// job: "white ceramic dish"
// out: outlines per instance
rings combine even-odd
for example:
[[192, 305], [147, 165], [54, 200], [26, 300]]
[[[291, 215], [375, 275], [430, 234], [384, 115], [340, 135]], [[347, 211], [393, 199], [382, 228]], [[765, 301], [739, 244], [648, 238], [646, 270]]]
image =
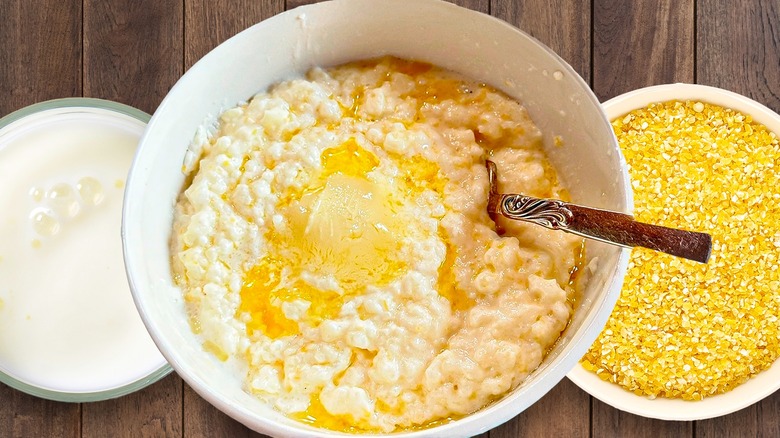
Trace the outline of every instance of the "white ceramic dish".
[[[581, 388], [601, 401], [626, 412], [646, 417], [664, 420], [691, 421], [726, 415], [753, 404], [772, 394], [780, 388], [780, 360], [776, 360], [772, 367], [727, 393], [706, 398], [700, 401], [691, 401], [661, 398], [651, 399], [633, 394], [619, 386], [602, 380], [593, 373], [587, 371], [579, 364], [568, 374], [568, 378]], [[708, 86], [688, 84], [671, 84], [642, 88], [616, 97], [602, 104], [610, 120], [621, 117], [633, 110], [644, 107], [652, 103], [674, 100], [695, 100], [730, 108], [749, 115], [775, 133], [780, 133], [780, 115], [761, 104], [741, 95], [725, 90]]]
[[[135, 149], [149, 118], [148, 114], [122, 104], [91, 98], [68, 98], [42, 102], [19, 110], [0, 119], [0, 206], [0, 280], [0, 382], [38, 397], [61, 401], [82, 402], [110, 399], [138, 390], [158, 380], [172, 371], [151, 340], [135, 309], [124, 274], [119, 232], [124, 181]], [[47, 217], [48, 222], [33, 221], [34, 217]]]
[[[630, 211], [632, 203], [625, 164], [608, 122], [595, 96], [572, 68], [536, 40], [495, 18], [439, 1], [398, 0], [386, 1], [341, 0], [297, 8], [255, 25], [220, 45], [191, 68], [170, 91], [152, 118], [142, 140], [127, 185], [123, 227], [126, 268], [137, 305], [150, 333], [175, 370], [206, 400], [254, 430], [274, 436], [337, 436], [341, 434], [310, 427], [285, 417], [241, 390], [241, 377], [205, 351], [187, 323], [180, 290], [171, 281], [169, 243], [174, 203], [185, 182], [180, 170], [188, 145], [200, 125], [214, 123], [215, 116], [276, 82], [299, 75], [314, 66], [329, 66], [388, 54], [426, 61], [486, 82], [522, 101], [541, 130], [551, 159], [566, 180], [575, 200], [592, 206]], [[493, 428], [521, 412], [549, 391], [575, 364], [602, 329], [616, 301], [627, 263], [628, 252], [608, 245], [588, 243], [588, 260], [598, 259], [597, 267], [568, 329], [540, 367], [520, 387], [492, 405], [462, 419], [426, 430], [399, 433], [392, 436], [471, 436]], [[565, 146], [554, 146], [558, 135]]]

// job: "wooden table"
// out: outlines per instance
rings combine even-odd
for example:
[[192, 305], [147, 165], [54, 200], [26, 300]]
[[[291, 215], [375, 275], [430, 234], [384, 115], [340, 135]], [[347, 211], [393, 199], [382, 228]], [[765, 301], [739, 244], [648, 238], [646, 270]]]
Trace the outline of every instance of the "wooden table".
[[[41, 100], [72, 96], [96, 97], [122, 102], [152, 113], [171, 86], [199, 58], [223, 40], [259, 21], [305, 2], [295, 0], [0, 0], [0, 116]], [[776, 0], [747, 1], [717, 0], [458, 0], [461, 5], [499, 17], [523, 29], [554, 49], [584, 77], [602, 100], [639, 87], [674, 82], [709, 84], [742, 93], [780, 112], [780, 3]], [[29, 437], [111, 437], [120, 436], [177, 437], [235, 437], [258, 436], [206, 403], [174, 374], [144, 390], [120, 399], [96, 403], [70, 404], [40, 400], [0, 384], [0, 436]], [[529, 436], [562, 437], [645, 436], [649, 437], [780, 436], [780, 392], [753, 406], [721, 418], [692, 422], [665, 422], [629, 415], [596, 400], [565, 379], [549, 395], [508, 423], [484, 435], [492, 438]]]

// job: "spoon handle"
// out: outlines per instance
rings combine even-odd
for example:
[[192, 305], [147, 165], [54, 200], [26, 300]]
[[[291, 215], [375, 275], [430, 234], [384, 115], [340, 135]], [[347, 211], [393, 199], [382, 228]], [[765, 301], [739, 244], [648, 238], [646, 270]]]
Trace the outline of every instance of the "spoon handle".
[[537, 198], [516, 194], [491, 194], [493, 198], [489, 204], [489, 212], [503, 215], [507, 218], [531, 222], [551, 229], [564, 231], [589, 238], [626, 247], [640, 246], [703, 263], [708, 262], [711, 251], [711, 236], [707, 234], [664, 227], [635, 221], [633, 217], [627, 214], [576, 205], [558, 200]]

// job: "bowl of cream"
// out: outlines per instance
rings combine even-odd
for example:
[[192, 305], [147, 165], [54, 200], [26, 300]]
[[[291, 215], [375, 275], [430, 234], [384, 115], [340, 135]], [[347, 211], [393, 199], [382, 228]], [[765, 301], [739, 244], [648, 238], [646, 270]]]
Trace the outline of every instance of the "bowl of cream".
[[[253, 26], [211, 51], [181, 78], [155, 112], [142, 139], [128, 181], [123, 220], [125, 262], [134, 298], [149, 332], [174, 369], [206, 400], [255, 431], [275, 436], [341, 436], [349, 434], [408, 436], [472, 436], [504, 423], [542, 397], [572, 368], [598, 335], [618, 297], [628, 252], [593, 242], [577, 245], [526, 227], [514, 237], [498, 236], [483, 207], [488, 192], [484, 158], [496, 158], [512, 177], [501, 181], [506, 187], [621, 211], [631, 210], [630, 184], [613, 132], [595, 96], [575, 71], [548, 48], [502, 21], [440, 1], [376, 1], [341, 0], [297, 8]], [[533, 363], [529, 369], [489, 374], [511, 363]], [[521, 326], [508, 323], [515, 314], [530, 316]], [[510, 267], [519, 263], [524, 274], [514, 282]], [[576, 260], [567, 271], [559, 260]], [[554, 246], [566, 257], [548, 256]], [[513, 341], [512, 327], [525, 327]], [[525, 252], [521, 240], [540, 252]], [[582, 287], [569, 285], [573, 273]]]
[[33, 395], [53, 400], [75, 402], [94, 401], [117, 397], [142, 388], [172, 371], [147, 333], [134, 306], [124, 272], [120, 236], [121, 210], [127, 172], [149, 116], [131, 107], [99, 99], [69, 98], [44, 102], [21, 109], [0, 119], [0, 199], [5, 207], [0, 215], [0, 382]]

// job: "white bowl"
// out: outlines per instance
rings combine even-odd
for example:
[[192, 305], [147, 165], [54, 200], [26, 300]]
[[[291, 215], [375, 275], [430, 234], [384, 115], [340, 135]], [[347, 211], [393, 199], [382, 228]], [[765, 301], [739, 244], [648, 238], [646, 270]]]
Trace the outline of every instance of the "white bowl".
[[[184, 178], [180, 171], [186, 150], [198, 126], [213, 122], [216, 115], [275, 83], [299, 75], [314, 66], [328, 66], [387, 54], [427, 61], [491, 84], [523, 102], [545, 136], [544, 141], [550, 156], [578, 202], [627, 212], [632, 204], [626, 168], [610, 126], [594, 94], [570, 66], [537, 41], [500, 20], [443, 2], [410, 0], [378, 1], [342, 0], [297, 8], [255, 25], [220, 45], [191, 68], [175, 85], [155, 113], [142, 140], [127, 185], [123, 232], [126, 268], [139, 312], [161, 351], [184, 380], [213, 405], [254, 430], [276, 436], [334, 436], [340, 433], [313, 428], [287, 418], [243, 391], [240, 377], [202, 348], [186, 319], [181, 292], [172, 282], [169, 243], [175, 199], [183, 188]], [[488, 430], [515, 416], [549, 391], [577, 362], [602, 329], [616, 301], [627, 264], [628, 252], [608, 245], [588, 243], [588, 261], [598, 257], [598, 265], [567, 331], [539, 368], [521, 386], [497, 402], [462, 419], [426, 430], [400, 433], [393, 436], [469, 436]], [[555, 146], [555, 136], [562, 138], [565, 146]]]
[[[116, 398], [141, 389], [157, 381], [172, 371], [152, 342], [138, 316], [122, 269], [121, 248], [118, 234], [123, 191], [110, 186], [124, 179], [137, 144], [150, 115], [129, 106], [94, 98], [63, 98], [33, 104], [0, 118], [0, 222], [0, 379], [0, 383], [41, 398], [67, 402], [91, 402]], [[51, 186], [63, 184], [75, 191], [76, 181], [86, 175], [102, 181], [105, 197], [93, 204], [80, 198], [77, 210], [64, 214], [51, 203]], [[43, 209], [58, 218], [57, 232], [36, 234], [30, 220], [34, 213]], [[40, 197], [29, 196], [37, 188]]]
[[[687, 401], [680, 399], [657, 398], [653, 399], [636, 395], [615, 384], [601, 380], [595, 373], [587, 371], [578, 363], [567, 377], [581, 388], [601, 401], [623, 411], [650, 418], [665, 420], [689, 421], [711, 418], [728, 414], [753, 404], [770, 395], [780, 388], [780, 360], [776, 360], [770, 368], [760, 373], [745, 383], [726, 393], [706, 398], [700, 401]], [[764, 125], [772, 132], [780, 133], [780, 115], [761, 104], [741, 95], [725, 90], [708, 86], [678, 83], [648, 87], [629, 92], [612, 99], [602, 104], [610, 120], [622, 117], [633, 110], [645, 107], [652, 103], [674, 100], [694, 100], [718, 105], [751, 115], [755, 121]]]

